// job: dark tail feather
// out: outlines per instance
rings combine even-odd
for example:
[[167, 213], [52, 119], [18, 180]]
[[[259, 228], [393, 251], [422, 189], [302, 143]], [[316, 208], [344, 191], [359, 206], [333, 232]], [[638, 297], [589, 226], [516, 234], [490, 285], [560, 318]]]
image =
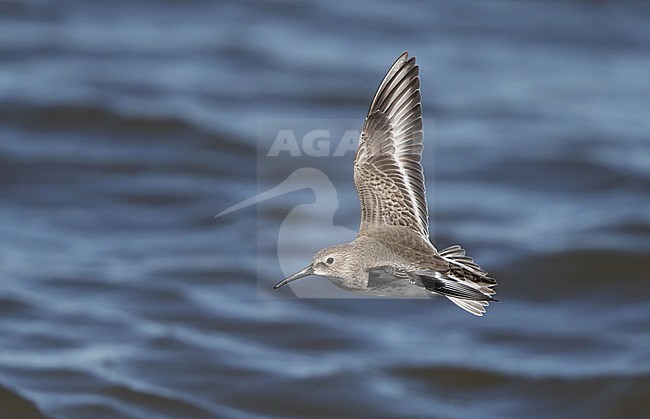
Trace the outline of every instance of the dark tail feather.
[[497, 281], [489, 276], [471, 257], [467, 256], [465, 250], [458, 245], [454, 245], [442, 250], [439, 254], [449, 265], [448, 272], [438, 272], [434, 271], [422, 272], [420, 278], [424, 287], [433, 292], [445, 296], [455, 304], [467, 311], [481, 317], [490, 301], [499, 301], [491, 296], [496, 292], [491, 288], [497, 285]]
[[478, 301], [498, 301], [480, 289], [485, 287], [473, 287], [458, 281], [452, 277], [446, 277], [439, 272], [435, 272], [433, 277], [420, 273], [419, 275], [422, 285], [428, 290], [441, 295], [463, 299]]
[[487, 272], [474, 262], [473, 258], [466, 255], [466, 251], [459, 245], [453, 245], [441, 251], [439, 255], [448, 262], [450, 263], [452, 272], [461, 278], [476, 282], [497, 285], [497, 281], [489, 276]]

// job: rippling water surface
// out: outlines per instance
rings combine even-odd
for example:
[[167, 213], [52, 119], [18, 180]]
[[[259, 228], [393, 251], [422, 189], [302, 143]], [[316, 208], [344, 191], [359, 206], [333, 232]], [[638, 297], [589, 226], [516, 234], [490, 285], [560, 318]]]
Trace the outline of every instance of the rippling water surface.
[[[0, 0], [0, 401], [3, 417], [245, 417], [249, 416], [464, 417], [649, 417], [650, 389], [650, 78], [650, 6], [639, 2], [404, 2], [397, 4], [366, 2], [109, 2]], [[334, 229], [320, 228], [333, 200], [315, 206], [312, 191], [293, 192], [214, 219], [215, 214], [284, 180], [284, 168], [263, 155], [271, 143], [259, 133], [260, 121], [329, 121], [332, 129], [359, 129], [371, 96], [389, 65], [405, 49], [417, 56], [421, 69], [426, 144], [424, 158], [437, 246], [460, 243], [499, 280], [498, 298], [484, 318], [475, 318], [444, 300], [293, 299], [291, 290], [271, 291], [285, 269], [302, 268], [320, 245], [344, 240]], [[339, 206], [333, 221], [340, 231], [357, 228], [359, 212], [352, 180], [352, 153], [337, 158], [298, 160], [298, 165], [320, 164], [335, 186]], [[287, 215], [298, 207], [304, 223], [282, 230]], [[314, 278], [292, 288], [316, 286], [335, 293], [328, 282]], [[278, 258], [284, 230], [290, 240], [287, 259]]]

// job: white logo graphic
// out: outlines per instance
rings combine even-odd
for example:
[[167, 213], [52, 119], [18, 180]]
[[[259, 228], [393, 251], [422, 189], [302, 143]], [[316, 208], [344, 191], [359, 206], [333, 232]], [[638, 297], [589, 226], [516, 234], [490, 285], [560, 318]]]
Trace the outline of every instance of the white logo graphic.
[[[293, 172], [280, 184], [226, 209], [216, 216], [219, 217], [255, 204], [293, 192], [305, 189], [313, 190], [315, 202], [295, 206], [286, 216], [280, 226], [277, 245], [277, 256], [282, 273], [285, 277], [300, 269], [309, 263], [313, 254], [320, 249], [332, 244], [352, 241], [356, 237], [357, 231], [341, 226], [334, 225], [334, 216], [339, 204], [335, 187], [327, 175], [321, 170], [314, 168], [299, 168]], [[362, 296], [340, 290], [324, 278], [315, 277], [310, 280], [302, 281], [299, 286], [288, 285], [298, 297], [309, 298], [358, 298]], [[283, 278], [272, 278], [269, 282], [269, 288], [276, 283]]]

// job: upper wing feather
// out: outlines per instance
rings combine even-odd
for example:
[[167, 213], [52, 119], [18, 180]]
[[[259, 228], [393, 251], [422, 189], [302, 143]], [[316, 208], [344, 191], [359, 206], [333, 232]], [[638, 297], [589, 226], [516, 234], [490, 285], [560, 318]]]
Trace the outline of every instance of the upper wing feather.
[[422, 118], [420, 92], [419, 69], [415, 62], [415, 57], [408, 59], [408, 55], [405, 51], [397, 60], [389, 70], [379, 87], [373, 99], [364, 124], [355, 160], [354, 177], [362, 208], [362, 217], [359, 235], [371, 227], [390, 226], [402, 226], [412, 229], [428, 240], [428, 214], [423, 171], [420, 161], [422, 150]]

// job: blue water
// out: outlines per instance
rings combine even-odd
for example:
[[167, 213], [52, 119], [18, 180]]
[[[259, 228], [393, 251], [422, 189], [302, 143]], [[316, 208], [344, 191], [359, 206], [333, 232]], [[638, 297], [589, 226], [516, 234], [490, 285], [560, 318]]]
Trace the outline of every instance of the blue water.
[[[512, 2], [508, 1], [406, 2], [171, 2], [0, 1], [0, 404], [2, 417], [249, 417], [253, 416], [444, 417], [650, 417], [650, 389], [650, 77], [650, 5], [640, 2]], [[288, 168], [264, 156], [270, 142], [258, 130], [262, 123], [330, 122], [332, 129], [359, 129], [374, 91], [390, 64], [404, 49], [418, 57], [426, 125], [424, 161], [435, 242], [439, 248], [459, 242], [499, 281], [497, 298], [484, 318], [475, 318], [442, 299], [409, 301], [348, 298], [292, 298], [292, 290], [270, 290], [283, 276], [281, 264], [302, 268], [320, 244], [341, 241], [337, 232], [358, 227], [359, 211], [352, 179], [352, 155], [290, 161], [297, 166], [320, 165], [334, 183], [339, 204], [333, 219], [338, 230], [318, 227], [326, 212], [309, 191], [293, 192], [217, 218], [213, 215], [282, 181]], [[302, 204], [304, 225], [282, 230], [288, 213]], [[290, 260], [279, 260], [280, 232], [291, 232]], [[292, 287], [313, 285], [332, 292], [329, 282], [314, 277]]]

